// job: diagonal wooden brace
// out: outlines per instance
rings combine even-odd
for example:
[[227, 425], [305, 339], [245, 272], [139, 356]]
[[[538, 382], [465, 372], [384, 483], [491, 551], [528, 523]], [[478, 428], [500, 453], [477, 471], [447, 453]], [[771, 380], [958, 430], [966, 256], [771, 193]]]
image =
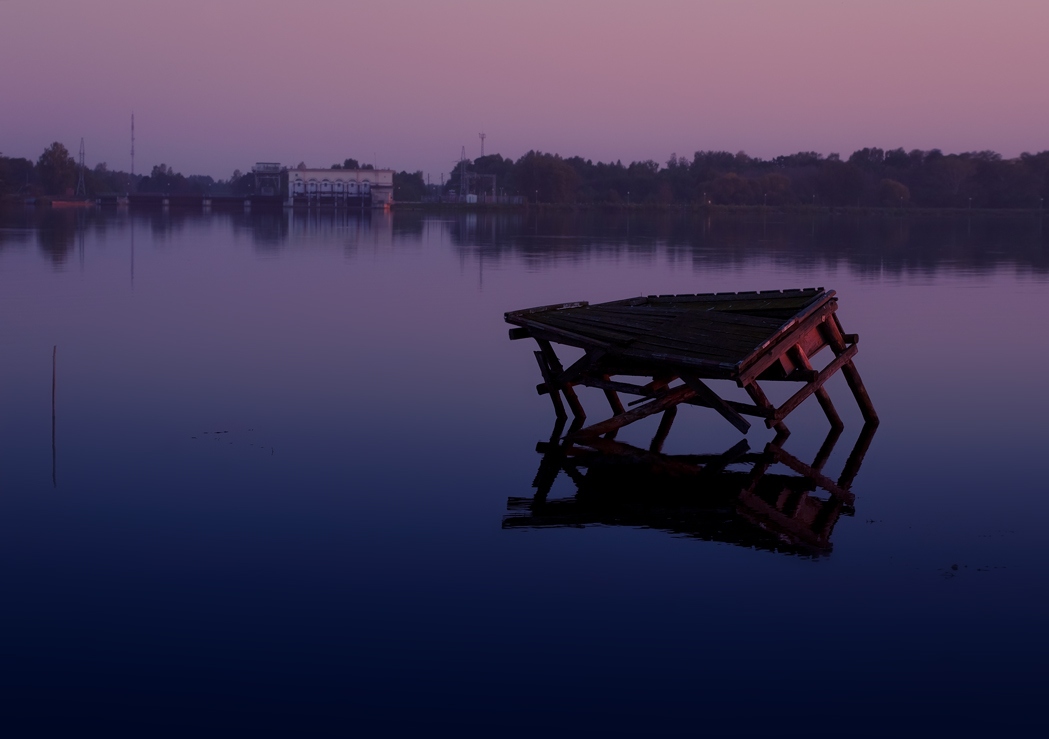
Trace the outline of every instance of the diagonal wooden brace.
[[636, 421], [674, 406], [696, 395], [696, 391], [687, 385], [683, 385], [669, 391], [664, 395], [626, 412], [582, 429], [575, 433], [577, 437], [591, 437], [611, 432]]
[[799, 406], [804, 400], [821, 388], [824, 383], [836, 372], [847, 364], [851, 364], [851, 359], [857, 352], [857, 347], [854, 343], [838, 356], [820, 372], [816, 379], [806, 385], [778, 408], [773, 416], [766, 422], [769, 427], [780, 421]]
[[695, 391], [696, 395], [720, 414], [742, 433], [746, 434], [749, 430], [751, 424], [737, 411], [698, 378], [688, 375], [681, 375], [682, 382]]

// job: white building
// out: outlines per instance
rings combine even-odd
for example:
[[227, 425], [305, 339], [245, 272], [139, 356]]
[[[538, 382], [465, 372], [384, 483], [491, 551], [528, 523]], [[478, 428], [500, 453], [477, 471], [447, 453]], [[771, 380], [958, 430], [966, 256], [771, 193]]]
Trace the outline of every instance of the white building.
[[384, 207], [393, 202], [393, 170], [313, 169], [290, 169], [288, 173], [287, 205], [322, 205], [344, 207], [360, 207], [365, 206]]

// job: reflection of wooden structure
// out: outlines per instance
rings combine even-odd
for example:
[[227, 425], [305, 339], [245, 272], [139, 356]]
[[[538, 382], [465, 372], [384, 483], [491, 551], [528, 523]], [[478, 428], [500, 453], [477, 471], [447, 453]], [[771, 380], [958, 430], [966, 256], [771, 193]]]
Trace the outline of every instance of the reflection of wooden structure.
[[[537, 490], [533, 498], [510, 498], [503, 528], [576, 527], [591, 525], [620, 525], [652, 528], [704, 539], [778, 551], [817, 556], [831, 551], [830, 535], [841, 514], [851, 515], [854, 497], [849, 490], [877, 427], [866, 424], [837, 482], [827, 477], [822, 471], [842, 431], [833, 428], [810, 466], [783, 450], [781, 434], [760, 453], [752, 453], [746, 440], [719, 455], [666, 455], [606, 438], [592, 437], [580, 440], [571, 435], [559, 441], [565, 421], [560, 418], [551, 441], [537, 446], [544, 455], [533, 485]], [[549, 492], [562, 470], [573, 480], [578, 490], [572, 498], [548, 499]], [[777, 463], [787, 470], [772, 471]]]
[[[510, 330], [511, 339], [534, 338], [540, 347], [535, 353], [544, 379], [537, 391], [550, 394], [559, 418], [566, 417], [562, 394], [581, 425], [586, 415], [572, 386], [581, 385], [603, 390], [613, 411], [610, 418], [575, 431], [578, 438], [606, 435], [649, 415], [662, 412], [670, 419], [680, 403], [713, 408], [744, 434], [751, 426], [744, 416], [762, 417], [767, 426], [785, 432], [784, 418], [810, 396], [815, 395], [834, 429], [843, 425], [823, 385], [837, 370], [843, 373], [867, 423], [876, 424], [878, 419], [853, 362], [857, 349], [857, 336], [844, 333], [835, 312], [838, 304], [833, 291], [813, 288], [798, 290], [643, 297], [592, 305], [584, 302], [541, 307], [506, 313], [505, 320], [518, 327]], [[804, 385], [778, 408], [767, 398], [758, 381], [794, 381]], [[720, 397], [704, 380], [731, 380], [748, 393], [752, 403], [733, 402]], [[586, 353], [565, 369], [553, 348], [554, 343], [578, 347]], [[835, 357], [821, 370], [814, 369], [809, 359], [828, 346]], [[619, 394], [638, 395], [637, 406], [627, 411]], [[615, 376], [652, 378], [646, 383], [615, 381]]]

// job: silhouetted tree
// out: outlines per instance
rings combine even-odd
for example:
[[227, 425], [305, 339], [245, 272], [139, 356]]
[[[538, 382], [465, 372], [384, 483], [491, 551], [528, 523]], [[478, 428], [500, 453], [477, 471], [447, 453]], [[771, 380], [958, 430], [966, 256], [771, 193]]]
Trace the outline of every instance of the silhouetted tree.
[[54, 142], [46, 148], [37, 161], [36, 170], [37, 180], [47, 194], [60, 196], [72, 193], [76, 177], [77, 164], [64, 145], [58, 142]]

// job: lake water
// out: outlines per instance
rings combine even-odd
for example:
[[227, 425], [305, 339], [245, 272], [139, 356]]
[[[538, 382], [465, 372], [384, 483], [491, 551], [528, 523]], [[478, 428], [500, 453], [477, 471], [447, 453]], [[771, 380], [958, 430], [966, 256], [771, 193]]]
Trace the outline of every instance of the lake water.
[[[0, 220], [0, 670], [5, 735], [184, 735], [627, 734], [798, 735], [1032, 734], [1041, 726], [1049, 616], [1046, 576], [1048, 386], [1049, 237], [1036, 216], [924, 219], [730, 218], [593, 212], [501, 215], [59, 213], [9, 213]], [[861, 336], [856, 362], [882, 420], [852, 485], [856, 503], [832, 522], [828, 546], [815, 552], [728, 507], [686, 520], [634, 493], [626, 512], [592, 510], [566, 471], [556, 477], [547, 504], [579, 497], [569, 526], [544, 526], [526, 501], [555, 421], [551, 402], [534, 391], [540, 379], [531, 341], [509, 341], [504, 311], [565, 301], [812, 286], [835, 289], [844, 328]], [[744, 437], [711, 410], [683, 408], [664, 451], [675, 454], [723, 452]], [[808, 464], [819, 451], [829, 428], [813, 398], [790, 417], [785, 451]], [[861, 433], [860, 414], [839, 375], [827, 384], [846, 425], [823, 471], [837, 479]], [[642, 445], [655, 429], [655, 416], [619, 438]], [[746, 437], [752, 452], [764, 450], [773, 433], [757, 426]]]

